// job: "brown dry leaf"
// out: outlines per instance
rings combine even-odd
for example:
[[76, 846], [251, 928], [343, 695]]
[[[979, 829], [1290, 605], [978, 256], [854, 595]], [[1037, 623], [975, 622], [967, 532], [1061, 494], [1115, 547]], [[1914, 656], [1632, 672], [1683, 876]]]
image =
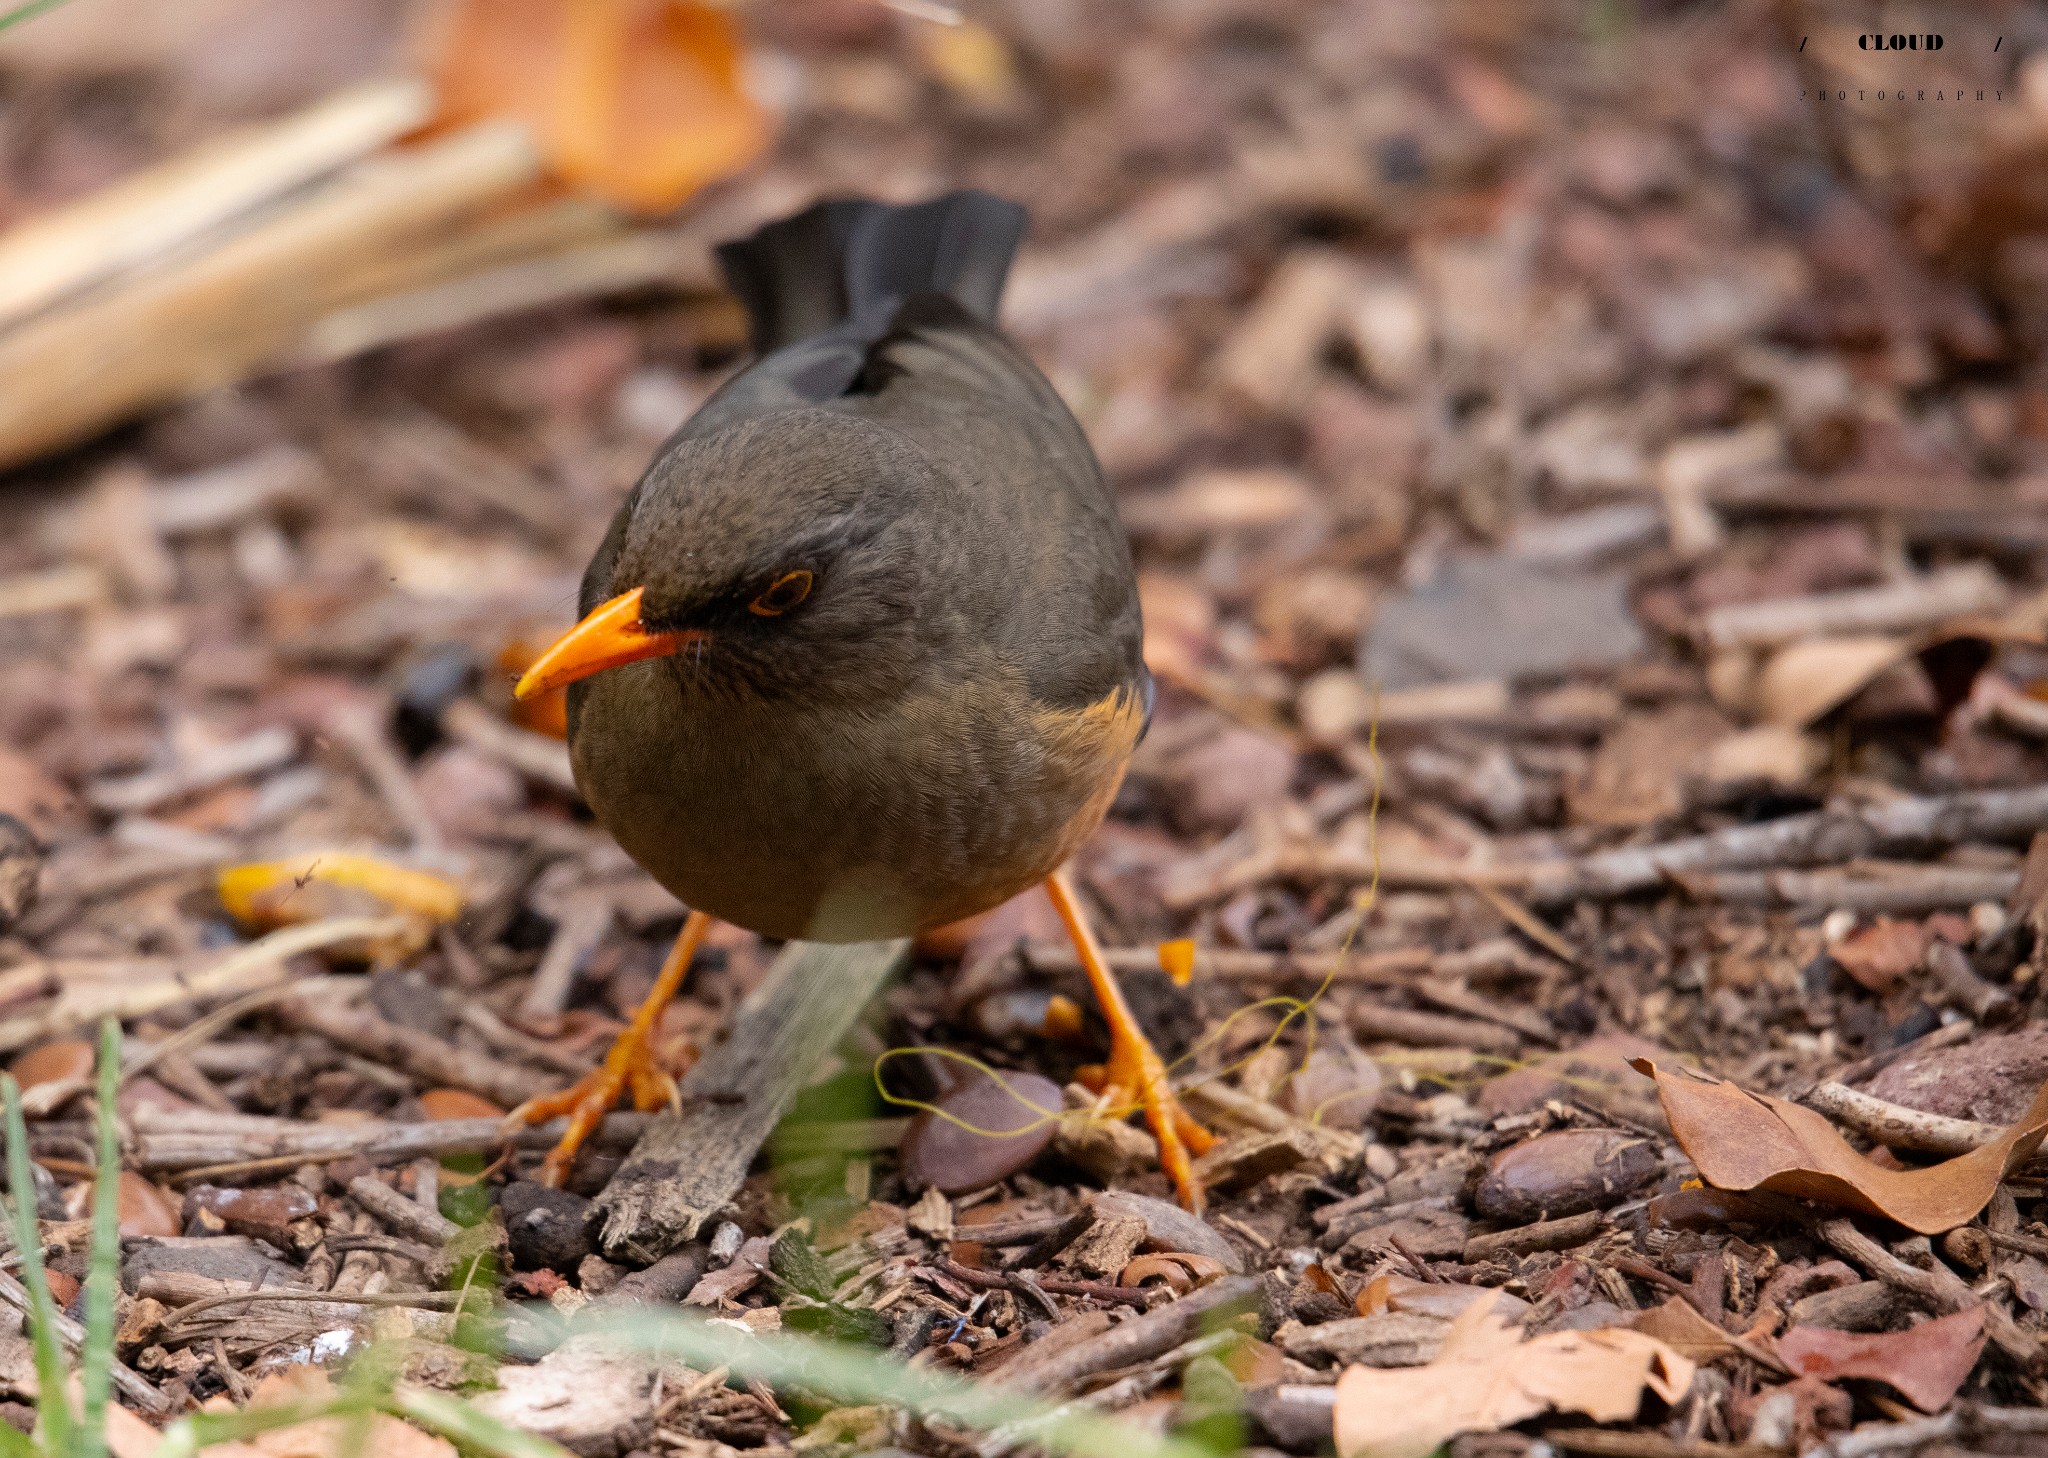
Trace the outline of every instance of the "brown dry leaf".
[[1946, 1406], [1969, 1376], [1984, 1345], [1983, 1307], [1976, 1306], [1896, 1332], [1870, 1333], [1801, 1325], [1787, 1331], [1777, 1340], [1778, 1355], [1795, 1374], [1831, 1380], [1850, 1377], [1875, 1379], [1889, 1384], [1924, 1412], [1934, 1413]]
[[1705, 1363], [1738, 1350], [1726, 1331], [1705, 1317], [1686, 1298], [1674, 1296], [1660, 1306], [1641, 1312], [1629, 1324], [1634, 1330], [1662, 1341], [1695, 1363]]
[[1868, 990], [1881, 993], [1918, 966], [1926, 954], [1928, 939], [1926, 929], [1919, 923], [1879, 917], [1873, 924], [1857, 931], [1830, 948], [1830, 955], [1856, 981]]
[[1758, 675], [1754, 687], [1754, 708], [1761, 722], [1803, 729], [1846, 701], [1882, 673], [1910, 657], [1914, 646], [1908, 638], [1891, 635], [1809, 639], [1788, 645], [1772, 654]]
[[1723, 715], [1705, 705], [1685, 704], [1626, 718], [1605, 738], [1567, 794], [1572, 819], [1583, 823], [1632, 828], [1681, 813], [1687, 805], [1686, 781], [1701, 774], [1708, 753], [1731, 729]]
[[1343, 1458], [1423, 1458], [1459, 1432], [1492, 1432], [1551, 1410], [1582, 1413], [1601, 1423], [1633, 1419], [1646, 1389], [1671, 1403], [1691, 1387], [1695, 1364], [1666, 1344], [1636, 1331], [1618, 1328], [1550, 1333], [1523, 1342], [1518, 1327], [1498, 1314], [1498, 1292], [1490, 1292], [1453, 1320], [1438, 1358], [1421, 1367], [1387, 1369], [1353, 1366], [1345, 1371], [1337, 1386], [1334, 1419], [1336, 1446]]
[[1707, 1183], [1730, 1191], [1767, 1190], [1887, 1217], [1921, 1234], [1938, 1234], [1965, 1223], [1987, 1204], [2005, 1173], [2031, 1157], [2048, 1133], [2048, 1085], [2043, 1085], [2026, 1114], [1994, 1140], [1975, 1151], [1923, 1169], [1889, 1170], [1853, 1149], [1823, 1116], [1796, 1104], [1682, 1070], [1664, 1070], [1648, 1059], [1635, 1059], [1632, 1066], [1653, 1078], [1675, 1137]]
[[433, 75], [443, 103], [439, 123], [453, 126], [495, 117], [512, 117], [530, 124], [551, 167], [564, 179], [623, 206], [651, 214], [667, 213], [704, 186], [737, 172], [758, 156], [770, 138], [770, 121], [742, 84], [743, 53], [732, 19], [721, 7], [691, 0], [463, 0], [447, 13], [434, 50]]
[[[201, 1458], [336, 1458], [359, 1451], [383, 1458], [456, 1458], [456, 1449], [446, 1440], [423, 1432], [397, 1419], [379, 1413], [363, 1431], [338, 1418], [301, 1423], [259, 1434], [246, 1443], [234, 1442], [201, 1448]], [[262, 1379], [251, 1392], [249, 1407], [318, 1403], [334, 1396], [333, 1386], [325, 1370], [300, 1365]]]

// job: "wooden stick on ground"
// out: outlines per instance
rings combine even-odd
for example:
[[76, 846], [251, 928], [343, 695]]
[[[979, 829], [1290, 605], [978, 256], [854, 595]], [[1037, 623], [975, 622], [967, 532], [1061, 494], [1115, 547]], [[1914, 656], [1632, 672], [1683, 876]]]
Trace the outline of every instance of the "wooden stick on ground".
[[212, 228], [393, 141], [425, 122], [433, 110], [430, 88], [415, 79], [379, 81], [342, 92], [289, 117], [240, 130], [98, 192], [85, 201], [33, 218], [0, 238], [0, 326], [10, 323], [123, 269], [154, 260]]
[[197, 972], [177, 974], [135, 985], [85, 986], [64, 992], [52, 1005], [0, 1022], [0, 1052], [9, 1052], [76, 1031], [106, 1017], [137, 1018], [189, 1000], [239, 995], [288, 976], [282, 965], [295, 956], [345, 942], [391, 936], [405, 929], [403, 918], [344, 917], [328, 919], [273, 932]]
[[2005, 1131], [1999, 1126], [1943, 1116], [1895, 1104], [1836, 1082], [1821, 1082], [1797, 1101], [1856, 1132], [1891, 1147], [1952, 1156], [1968, 1153], [1994, 1140]]
[[1652, 845], [1611, 850], [1557, 863], [1532, 863], [1500, 871], [1521, 879], [1530, 898], [1549, 905], [1584, 898], [1610, 898], [1653, 889], [1689, 872], [1839, 863], [1885, 853], [1928, 850], [1969, 842], [2018, 841], [2048, 826], [2048, 785], [2018, 789], [1978, 791], [1927, 797], [1906, 797], [1882, 804], [1823, 810]]
[[0, 336], [0, 464], [12, 464], [81, 440], [135, 413], [238, 378], [297, 339], [317, 318], [357, 299], [364, 268], [411, 247], [529, 184], [539, 175], [540, 159], [529, 133], [517, 124], [493, 122], [447, 136], [411, 150], [367, 158], [210, 250], [128, 278]]
[[[111, 1372], [114, 1389], [125, 1403], [153, 1416], [164, 1417], [172, 1413], [174, 1403], [152, 1383], [117, 1358], [113, 1360]], [[54, 1323], [57, 1337], [66, 1352], [75, 1357], [83, 1344], [85, 1333], [83, 1324], [58, 1311]], [[26, 1288], [12, 1275], [0, 1271], [0, 1301], [26, 1315], [31, 1311], [31, 1300]]]
[[605, 1215], [600, 1239], [607, 1253], [644, 1266], [695, 1237], [702, 1224], [726, 1205], [741, 1184], [757, 1152], [791, 1103], [885, 981], [907, 961], [909, 942], [841, 944], [792, 943], [784, 950], [765, 981], [739, 1009], [729, 1039], [704, 1058], [680, 1083], [686, 1112], [659, 1117], [596, 1200]]
[[[288, 1172], [293, 1166], [359, 1156], [374, 1164], [390, 1164], [424, 1156], [440, 1156], [493, 1152], [509, 1142], [521, 1148], [547, 1149], [568, 1127], [564, 1119], [507, 1134], [499, 1117], [430, 1121], [415, 1124], [379, 1123], [346, 1126], [245, 1116], [210, 1123], [187, 1110], [174, 1121], [138, 1119], [129, 1161], [133, 1168], [156, 1175], [175, 1174], [183, 1178], [220, 1177], [227, 1169], [273, 1168]], [[631, 1112], [609, 1113], [592, 1140], [593, 1145], [624, 1150], [645, 1131], [652, 1116]]]

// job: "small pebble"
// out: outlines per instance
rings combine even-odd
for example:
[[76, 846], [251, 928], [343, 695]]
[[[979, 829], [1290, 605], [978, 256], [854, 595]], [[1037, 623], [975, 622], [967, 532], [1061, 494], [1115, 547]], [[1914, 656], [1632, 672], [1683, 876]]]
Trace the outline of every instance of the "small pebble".
[[426, 1117], [431, 1120], [449, 1120], [483, 1118], [501, 1118], [506, 1111], [489, 1100], [465, 1090], [450, 1088], [435, 1088], [423, 1092], [419, 1097], [419, 1102]]
[[40, 1085], [68, 1079], [91, 1078], [96, 1056], [92, 1043], [81, 1039], [67, 1039], [44, 1043], [26, 1050], [11, 1061], [9, 1070], [24, 1090]]
[[594, 1253], [586, 1221], [591, 1201], [567, 1191], [551, 1189], [531, 1181], [518, 1181], [506, 1186], [499, 1200], [512, 1258], [519, 1270], [550, 1269], [566, 1274], [576, 1272], [586, 1256]]
[[731, 1221], [724, 1221], [718, 1225], [709, 1243], [709, 1253], [713, 1264], [721, 1266], [730, 1262], [738, 1252], [745, 1240], [744, 1232], [739, 1225]]
[[1063, 1100], [1058, 1086], [1042, 1076], [1005, 1071], [1001, 1083], [976, 1072], [932, 1101], [947, 1117], [923, 1110], [913, 1118], [900, 1147], [903, 1172], [913, 1187], [934, 1187], [947, 1194], [961, 1194], [994, 1184], [1028, 1165], [1051, 1139]]

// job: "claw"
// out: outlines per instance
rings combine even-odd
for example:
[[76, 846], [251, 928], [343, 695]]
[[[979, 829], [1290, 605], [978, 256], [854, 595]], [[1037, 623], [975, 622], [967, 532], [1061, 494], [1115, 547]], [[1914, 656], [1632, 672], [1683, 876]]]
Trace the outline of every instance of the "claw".
[[627, 1028], [615, 1042], [602, 1065], [565, 1090], [528, 1099], [506, 1117], [508, 1126], [533, 1125], [566, 1115], [570, 1125], [542, 1163], [538, 1180], [547, 1186], [561, 1188], [569, 1176], [578, 1150], [628, 1090], [637, 1108], [645, 1112], [672, 1106], [679, 1100], [675, 1080], [654, 1062], [654, 1032], [662, 1013], [675, 996], [711, 920], [706, 914], [691, 912], [654, 985]]

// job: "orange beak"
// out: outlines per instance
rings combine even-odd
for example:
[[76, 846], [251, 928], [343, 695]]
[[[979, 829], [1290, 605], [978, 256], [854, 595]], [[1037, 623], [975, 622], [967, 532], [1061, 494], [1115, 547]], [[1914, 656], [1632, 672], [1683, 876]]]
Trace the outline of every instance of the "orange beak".
[[546, 650], [524, 673], [514, 688], [514, 696], [521, 701], [617, 666], [643, 659], [674, 654], [687, 645], [709, 637], [703, 630], [648, 632], [639, 621], [643, 588], [637, 587], [598, 606]]

